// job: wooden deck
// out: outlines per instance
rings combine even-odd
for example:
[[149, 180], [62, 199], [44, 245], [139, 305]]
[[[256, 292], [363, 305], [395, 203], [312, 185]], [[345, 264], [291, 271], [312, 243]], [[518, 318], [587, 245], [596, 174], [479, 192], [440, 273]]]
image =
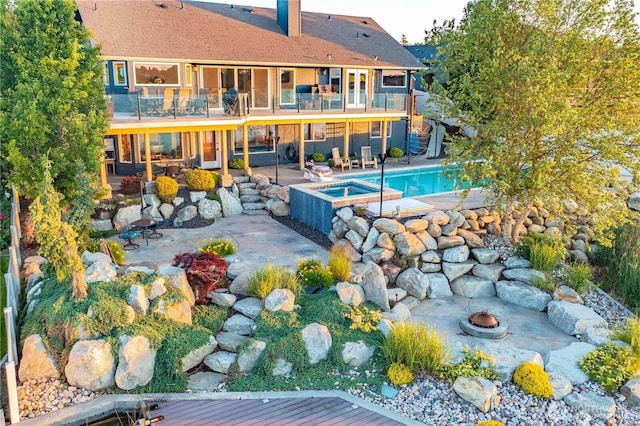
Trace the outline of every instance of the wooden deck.
[[147, 420], [164, 415], [164, 419], [153, 424], [178, 426], [195, 425], [275, 425], [279, 426], [306, 425], [399, 425], [403, 424], [383, 415], [370, 411], [338, 397], [306, 397], [304, 398], [254, 399], [234, 400], [200, 400], [159, 402], [156, 410], [147, 412]]

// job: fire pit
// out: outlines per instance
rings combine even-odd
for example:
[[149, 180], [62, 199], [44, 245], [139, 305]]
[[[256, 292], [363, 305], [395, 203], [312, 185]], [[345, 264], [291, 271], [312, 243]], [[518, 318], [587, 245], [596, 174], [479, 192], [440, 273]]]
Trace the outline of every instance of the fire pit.
[[476, 337], [491, 339], [499, 339], [505, 337], [508, 332], [508, 326], [500, 321], [496, 316], [486, 311], [480, 311], [472, 314], [467, 318], [461, 319], [459, 324], [461, 329], [465, 332]]

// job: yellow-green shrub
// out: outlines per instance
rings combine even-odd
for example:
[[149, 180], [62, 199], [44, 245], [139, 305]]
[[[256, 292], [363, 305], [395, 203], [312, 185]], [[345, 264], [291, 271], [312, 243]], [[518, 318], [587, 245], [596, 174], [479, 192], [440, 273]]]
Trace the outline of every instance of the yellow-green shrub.
[[345, 248], [334, 246], [329, 250], [328, 261], [328, 266], [334, 278], [340, 281], [349, 281], [351, 272], [352, 262], [351, 258], [349, 257]]
[[156, 179], [156, 192], [161, 201], [165, 203], [171, 203], [177, 195], [178, 191], [178, 182], [174, 179], [170, 177], [166, 176], [161, 176]]
[[345, 314], [345, 317], [351, 319], [352, 323], [349, 329], [358, 329], [366, 333], [368, 333], [377, 330], [377, 324], [380, 320], [382, 316], [381, 312], [379, 310], [371, 309], [365, 306], [361, 308], [357, 306], [353, 306], [349, 312]]
[[279, 265], [276, 266], [268, 264], [252, 273], [248, 278], [248, 293], [259, 297], [264, 298], [275, 289], [290, 289], [297, 297], [303, 292], [297, 280], [295, 272], [283, 266]]
[[199, 169], [193, 169], [191, 170], [187, 170], [184, 175], [186, 185], [190, 190], [195, 191], [204, 191], [208, 192], [212, 190], [215, 186], [215, 181], [213, 175], [209, 172], [205, 170]]
[[[116, 264], [123, 265], [125, 261], [125, 254], [124, 250], [121, 245], [114, 241], [108, 240], [104, 240], [106, 243], [111, 253], [112, 257]], [[91, 240], [88, 244], [87, 250], [93, 253], [101, 252], [100, 241], [98, 240]]]
[[403, 363], [412, 371], [421, 371], [426, 373], [433, 374], [440, 370], [444, 362], [446, 362], [449, 356], [448, 350], [441, 335], [436, 331], [423, 324], [411, 323], [398, 323], [393, 327], [381, 346], [381, 351], [385, 359], [389, 362]]
[[392, 363], [388, 369], [387, 375], [391, 383], [397, 386], [401, 386], [410, 383], [414, 380], [414, 376], [410, 369], [406, 365], [399, 363]]
[[553, 393], [553, 389], [551, 385], [547, 374], [541, 366], [528, 362], [520, 365], [514, 372], [513, 381], [515, 385], [519, 387], [524, 391], [535, 396], [545, 398], [550, 398]]
[[484, 420], [486, 421], [481, 421], [477, 423], [477, 426], [505, 426], [504, 423], [501, 422], [496, 420]]
[[221, 185], [221, 180], [220, 173], [216, 171], [210, 171], [210, 173], [214, 180], [214, 183], [215, 187], [220, 187]]

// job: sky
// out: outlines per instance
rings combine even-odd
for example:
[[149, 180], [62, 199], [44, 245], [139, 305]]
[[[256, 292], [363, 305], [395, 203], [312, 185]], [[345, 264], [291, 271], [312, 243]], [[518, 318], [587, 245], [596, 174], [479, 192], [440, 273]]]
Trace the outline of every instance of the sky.
[[[425, 30], [431, 28], [435, 18], [440, 25], [446, 19], [455, 18], [457, 23], [463, 15], [463, 10], [469, 0], [302, 0], [302, 11], [319, 12], [360, 16], [372, 18], [399, 42], [403, 33], [410, 44], [422, 43], [425, 35]], [[278, 0], [231, 0], [226, 3], [259, 7], [275, 8]], [[636, 0], [635, 11], [640, 13], [640, 0]], [[224, 0], [212, 0], [216, 2], [224, 2]], [[636, 17], [636, 22], [640, 23], [640, 18]]]

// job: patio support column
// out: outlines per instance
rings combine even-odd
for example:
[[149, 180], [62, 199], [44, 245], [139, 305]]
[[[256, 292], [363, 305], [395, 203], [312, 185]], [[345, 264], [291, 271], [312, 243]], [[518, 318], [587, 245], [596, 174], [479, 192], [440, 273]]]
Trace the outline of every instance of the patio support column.
[[350, 127], [350, 122], [346, 120], [345, 125], [344, 139], [343, 148], [343, 156], [346, 157], [350, 157], [349, 152], [349, 147]]
[[101, 198], [105, 199], [109, 199], [112, 198], [112, 188], [108, 185], [107, 178], [105, 158], [103, 155], [100, 162], [100, 172], [99, 170], [100, 176], [101, 186], [102, 188], [107, 190], [103, 197]]
[[147, 182], [151, 182], [153, 179], [151, 161], [150, 138], [150, 133], [148, 128], [144, 131], [145, 154], [145, 171]]
[[222, 152], [222, 160], [221, 158], [222, 166], [222, 175], [227, 175], [228, 173], [228, 156], [227, 131], [228, 130], [224, 129], [220, 131], [221, 136]]
[[245, 123], [243, 126], [243, 160], [245, 165], [245, 169], [249, 167], [250, 166], [249, 159], [248, 137], [248, 125]]
[[303, 170], [305, 166], [305, 161], [304, 140], [304, 123], [301, 121], [299, 125], [299, 137], [298, 135], [299, 143], [299, 164], [300, 170]]
[[387, 129], [388, 123], [387, 119], [382, 121], [381, 138], [381, 153], [386, 153], [387, 149]]

